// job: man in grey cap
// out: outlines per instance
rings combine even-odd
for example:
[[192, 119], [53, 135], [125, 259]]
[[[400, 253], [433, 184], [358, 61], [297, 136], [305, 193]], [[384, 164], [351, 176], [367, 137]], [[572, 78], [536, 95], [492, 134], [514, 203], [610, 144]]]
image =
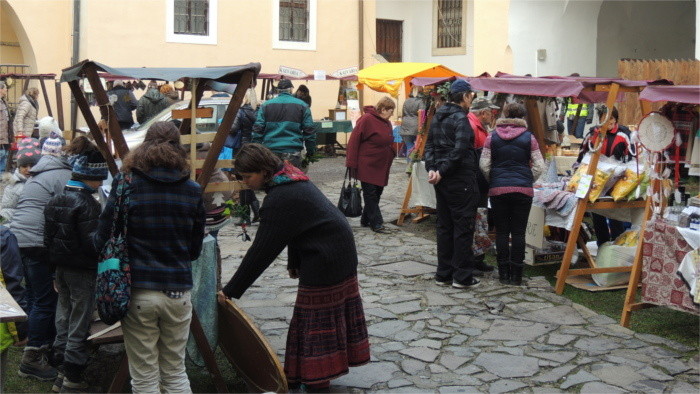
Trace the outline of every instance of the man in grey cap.
[[263, 144], [282, 159], [288, 161], [298, 168], [302, 167], [301, 151], [306, 147], [307, 155], [314, 155], [316, 148], [316, 135], [310, 110], [307, 104], [301, 100], [291, 95], [293, 85], [290, 80], [281, 79], [277, 87], [279, 94], [276, 98], [271, 99], [262, 104], [258, 111], [256, 120], [253, 126], [251, 142]]
[[[485, 97], [481, 97], [473, 99], [467, 117], [474, 132], [474, 147], [478, 158], [480, 158], [484, 144], [489, 133], [488, 129], [494, 121], [497, 111], [499, 107], [493, 104], [491, 100]], [[477, 182], [479, 190], [479, 195], [478, 208], [486, 208], [488, 205], [488, 195], [489, 185], [488, 180], [482, 175], [481, 171], [477, 171]], [[479, 276], [484, 272], [494, 271], [494, 267], [487, 264], [484, 262], [485, 254], [475, 255], [475, 275]]]
[[476, 175], [479, 170], [477, 157], [474, 148], [474, 133], [467, 119], [467, 112], [472, 102], [473, 94], [470, 84], [463, 80], [456, 80], [450, 87], [449, 102], [440, 107], [433, 118], [426, 143], [425, 160], [429, 183], [433, 184], [436, 192], [437, 210], [437, 245], [438, 265], [435, 277], [436, 285], [465, 289], [474, 287], [480, 283], [474, 276], [475, 263], [472, 248], [479, 191], [477, 186]]

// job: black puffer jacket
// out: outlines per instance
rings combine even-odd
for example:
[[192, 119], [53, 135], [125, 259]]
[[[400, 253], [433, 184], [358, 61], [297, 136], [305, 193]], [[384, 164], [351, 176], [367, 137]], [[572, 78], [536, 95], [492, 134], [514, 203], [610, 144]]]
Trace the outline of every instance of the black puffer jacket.
[[444, 177], [454, 174], [474, 173], [478, 172], [478, 161], [474, 145], [474, 133], [467, 118], [467, 112], [457, 104], [448, 103], [440, 107], [433, 118], [426, 143], [425, 152], [425, 164], [427, 170], [439, 171], [440, 175]]
[[50, 255], [50, 262], [58, 266], [86, 269], [96, 269], [98, 253], [93, 243], [93, 235], [97, 228], [98, 221], [101, 211], [100, 205], [86, 188], [74, 185], [70, 182], [65, 188], [63, 193], [57, 195], [50, 199], [46, 206], [44, 213], [45, 218], [44, 243]]
[[256, 112], [250, 104], [245, 104], [240, 107], [231, 129], [232, 130], [231, 134], [234, 135], [239, 132], [242, 133], [243, 142], [249, 142], [251, 138], [252, 131], [256, 118]]

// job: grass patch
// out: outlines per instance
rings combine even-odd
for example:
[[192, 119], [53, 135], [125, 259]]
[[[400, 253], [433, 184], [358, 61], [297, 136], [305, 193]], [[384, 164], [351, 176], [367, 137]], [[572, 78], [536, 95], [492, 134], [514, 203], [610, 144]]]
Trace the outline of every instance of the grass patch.
[[[697, 353], [700, 348], [698, 340], [700, 336], [700, 319], [695, 315], [663, 307], [656, 307], [632, 312], [630, 327], [634, 332], [652, 334], [672, 340], [694, 348], [693, 354]], [[566, 284], [563, 295], [572, 301], [604, 315], [608, 316], [619, 322], [626, 294], [626, 289], [597, 292], [591, 292], [579, 289]], [[525, 266], [525, 276], [545, 276], [553, 286], [556, 281], [555, 274], [559, 268], [558, 264], [539, 266]]]

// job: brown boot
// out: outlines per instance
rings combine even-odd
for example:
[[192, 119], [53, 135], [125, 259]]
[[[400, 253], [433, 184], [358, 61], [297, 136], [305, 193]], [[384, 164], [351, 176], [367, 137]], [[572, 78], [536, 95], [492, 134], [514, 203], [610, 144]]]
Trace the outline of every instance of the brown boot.
[[46, 347], [39, 348], [37, 347], [25, 346], [19, 370], [19, 376], [27, 378], [31, 378], [43, 381], [53, 381], [57, 376], [57, 370], [50, 366], [47, 359], [46, 353], [49, 349]]

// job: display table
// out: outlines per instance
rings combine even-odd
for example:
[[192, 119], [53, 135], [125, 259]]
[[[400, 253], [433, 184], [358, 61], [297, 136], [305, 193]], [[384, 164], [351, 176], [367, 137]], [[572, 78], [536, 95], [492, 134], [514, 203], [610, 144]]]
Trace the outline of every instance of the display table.
[[648, 221], [643, 239], [641, 285], [642, 283], [642, 302], [671, 308], [696, 314], [700, 314], [700, 306], [693, 303], [692, 297], [686, 284], [677, 272], [684, 256], [693, 249], [675, 226], [668, 225], [662, 221]]
[[348, 133], [352, 132], [353, 128], [352, 122], [348, 120], [344, 120], [340, 121], [315, 121], [314, 125], [317, 138], [316, 144], [321, 145], [331, 145], [339, 147], [341, 150], [346, 148], [337, 141], [337, 133]]
[[15, 300], [9, 292], [4, 285], [0, 284], [0, 322], [4, 323], [7, 322], [19, 322], [27, 320], [27, 315]]

